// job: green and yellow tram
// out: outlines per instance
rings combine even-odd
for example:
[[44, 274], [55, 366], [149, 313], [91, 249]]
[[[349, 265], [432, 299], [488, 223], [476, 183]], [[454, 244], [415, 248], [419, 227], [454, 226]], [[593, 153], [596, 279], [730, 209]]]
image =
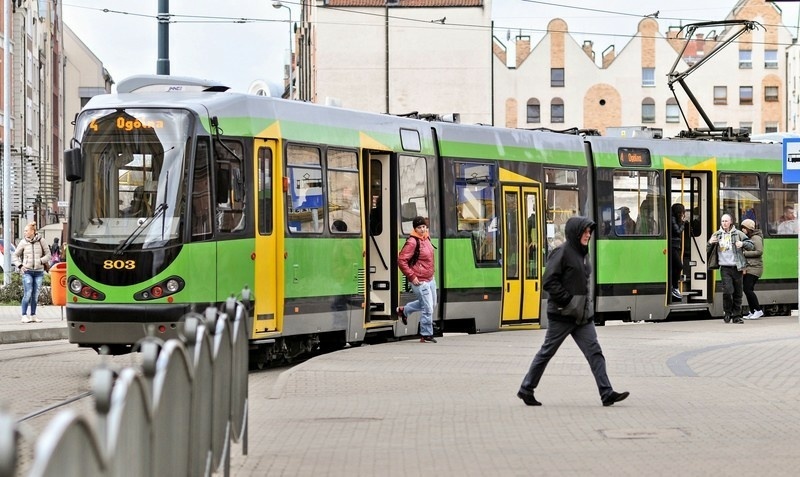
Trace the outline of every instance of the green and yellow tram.
[[[593, 251], [597, 320], [663, 320], [675, 314], [721, 315], [714, 275], [705, 265], [705, 243], [722, 212], [755, 219], [765, 231], [765, 274], [758, 288], [764, 303], [779, 313], [797, 301], [796, 235], [784, 235], [771, 228], [785, 204], [797, 203], [797, 191], [780, 183], [780, 145], [613, 137], [510, 129], [360, 112], [232, 92], [217, 83], [170, 76], [139, 76], [120, 82], [116, 93], [94, 97], [77, 117], [73, 147], [65, 153], [65, 172], [72, 185], [68, 241], [68, 319], [70, 341], [86, 347], [110, 346], [120, 353], [150, 333], [165, 338], [178, 335], [187, 312], [221, 304], [244, 289], [251, 299], [250, 324], [254, 363], [286, 359], [320, 348], [327, 349], [417, 335], [416, 315], [404, 326], [392, 311], [412, 296], [394, 261], [416, 215], [428, 216], [436, 253], [440, 303], [435, 314], [439, 331], [480, 332], [546, 326], [540, 281], [548, 251], [562, 243], [565, 220], [576, 214], [590, 215], [599, 225]], [[675, 201], [685, 204], [694, 225], [685, 240], [684, 300], [669, 300], [668, 207]], [[636, 225], [619, 229], [623, 213]]]

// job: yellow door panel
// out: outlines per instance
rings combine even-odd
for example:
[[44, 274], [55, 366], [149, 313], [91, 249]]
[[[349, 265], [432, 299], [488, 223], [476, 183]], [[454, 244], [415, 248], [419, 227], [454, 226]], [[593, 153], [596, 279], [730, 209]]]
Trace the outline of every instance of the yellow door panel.
[[281, 197], [280, 188], [283, 181], [277, 175], [281, 169], [279, 161], [277, 142], [273, 140], [265, 140], [255, 139], [254, 144], [254, 156], [256, 176], [255, 212], [256, 216], [254, 297], [255, 303], [252, 338], [264, 338], [268, 332], [279, 331], [279, 313], [282, 314], [283, 292], [281, 287], [284, 282], [282, 274], [283, 267], [277, 265], [282, 262], [283, 236], [281, 232], [283, 228], [280, 224], [282, 214], [277, 213]]

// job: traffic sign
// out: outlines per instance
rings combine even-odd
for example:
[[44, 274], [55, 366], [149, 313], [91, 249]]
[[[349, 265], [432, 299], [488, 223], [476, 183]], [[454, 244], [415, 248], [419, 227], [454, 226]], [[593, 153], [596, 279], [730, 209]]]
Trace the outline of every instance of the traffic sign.
[[786, 184], [800, 184], [800, 138], [785, 138], [783, 141], [783, 182]]

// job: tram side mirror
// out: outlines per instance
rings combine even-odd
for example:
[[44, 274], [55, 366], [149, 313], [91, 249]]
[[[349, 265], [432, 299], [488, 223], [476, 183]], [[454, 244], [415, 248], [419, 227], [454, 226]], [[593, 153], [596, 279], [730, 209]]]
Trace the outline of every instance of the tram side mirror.
[[66, 180], [71, 182], [75, 181], [83, 180], [82, 173], [81, 152], [79, 147], [65, 150], [64, 155], [64, 164]]
[[417, 212], [416, 203], [412, 202], [402, 203], [401, 210], [402, 221], [411, 221], [417, 216]]

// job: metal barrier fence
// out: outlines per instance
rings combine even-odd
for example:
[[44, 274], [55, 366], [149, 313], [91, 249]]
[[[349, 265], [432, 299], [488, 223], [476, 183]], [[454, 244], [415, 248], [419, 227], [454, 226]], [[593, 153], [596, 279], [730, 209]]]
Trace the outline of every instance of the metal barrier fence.
[[[188, 314], [185, 321], [185, 341], [146, 339], [141, 343], [142, 369], [126, 368], [117, 374], [105, 365], [95, 369], [91, 377], [91, 387], [95, 400], [96, 415], [91, 419], [71, 411], [63, 411], [50, 421], [37, 440], [29, 475], [35, 477], [60, 476], [207, 476], [221, 471], [229, 476], [231, 442], [241, 443], [243, 455], [247, 453], [248, 389], [248, 334], [245, 306], [230, 299], [223, 314], [214, 308], [207, 309], [205, 315]], [[0, 477], [16, 476], [17, 443], [20, 432], [14, 419], [0, 410]]]

